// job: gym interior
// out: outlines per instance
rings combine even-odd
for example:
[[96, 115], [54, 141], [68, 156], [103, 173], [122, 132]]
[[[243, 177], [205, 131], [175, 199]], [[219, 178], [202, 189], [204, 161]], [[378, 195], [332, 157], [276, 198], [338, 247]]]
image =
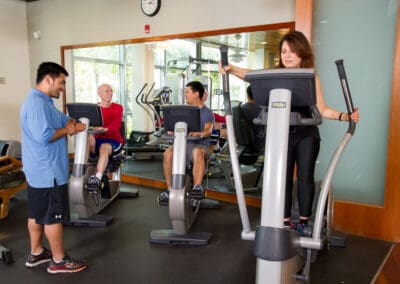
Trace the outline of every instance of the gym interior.
[[[205, 104], [216, 113], [226, 116], [223, 92], [223, 79], [219, 73], [220, 45], [229, 47], [228, 60], [241, 67], [251, 69], [270, 69], [276, 66], [279, 39], [289, 31], [298, 30], [304, 33], [311, 43], [316, 59], [316, 69], [322, 85], [326, 103], [339, 110], [346, 111], [335, 61], [343, 58], [354, 105], [359, 107], [361, 119], [356, 131], [340, 159], [332, 181], [332, 231], [345, 239], [345, 247], [332, 246], [315, 254], [310, 269], [309, 283], [400, 283], [400, 233], [400, 179], [398, 173], [400, 166], [400, 80], [400, 11], [398, 0], [372, 1], [285, 0], [219, 1], [153, 1], [161, 4], [149, 13], [139, 0], [1, 0], [0, 5], [1, 16], [0, 113], [0, 174], [10, 170], [18, 179], [11, 182], [5, 178], [0, 185], [0, 283], [48, 283], [52, 282], [103, 283], [126, 282], [147, 283], [256, 283], [258, 271], [253, 241], [242, 239], [242, 223], [232, 170], [232, 159], [224, 149], [224, 124], [216, 138], [203, 182], [207, 200], [218, 203], [217, 208], [199, 208], [189, 232], [209, 232], [209, 240], [205, 246], [191, 246], [183, 241], [179, 243], [155, 244], [152, 238], [158, 230], [172, 228], [168, 207], [157, 204], [157, 198], [166, 188], [162, 165], [162, 155], [170, 140], [157, 135], [161, 128], [160, 107], [184, 103], [183, 85], [190, 80], [200, 80], [207, 88], [209, 96]], [[124, 155], [118, 168], [118, 192], [138, 192], [137, 196], [121, 196], [104, 205], [97, 213], [113, 217], [105, 226], [65, 226], [63, 239], [66, 251], [89, 262], [88, 270], [77, 274], [50, 276], [43, 265], [29, 270], [23, 265], [29, 249], [29, 237], [26, 225], [28, 206], [26, 184], [21, 173], [20, 148], [21, 134], [19, 114], [21, 106], [30, 88], [34, 86], [37, 66], [44, 61], [55, 61], [69, 71], [65, 94], [54, 101], [58, 109], [66, 113], [68, 103], [97, 103], [96, 87], [102, 82], [113, 86], [115, 101], [124, 106]], [[251, 228], [256, 228], [261, 222], [263, 157], [258, 156], [250, 163], [242, 162], [240, 170]], [[346, 132], [347, 125], [324, 119], [320, 126], [321, 144], [315, 174], [316, 180], [322, 180], [337, 146]], [[230, 94], [232, 102], [245, 102], [247, 83], [230, 76]], [[68, 146], [72, 169], [75, 153], [75, 140], [69, 137]]]

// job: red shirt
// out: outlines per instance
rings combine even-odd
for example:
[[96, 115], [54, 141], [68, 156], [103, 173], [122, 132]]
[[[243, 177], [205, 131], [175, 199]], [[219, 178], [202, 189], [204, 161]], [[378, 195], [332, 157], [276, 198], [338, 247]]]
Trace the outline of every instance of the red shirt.
[[109, 107], [105, 108], [101, 107], [102, 116], [103, 120], [103, 127], [107, 128], [108, 130], [107, 132], [100, 134], [98, 134], [94, 137], [99, 138], [111, 139], [122, 143], [124, 143], [124, 139], [121, 135], [120, 129], [123, 115], [123, 109], [122, 105], [114, 103], [112, 103]]
[[219, 115], [218, 113], [214, 113], [214, 116], [215, 122], [220, 123], [226, 123], [226, 119], [225, 116]]

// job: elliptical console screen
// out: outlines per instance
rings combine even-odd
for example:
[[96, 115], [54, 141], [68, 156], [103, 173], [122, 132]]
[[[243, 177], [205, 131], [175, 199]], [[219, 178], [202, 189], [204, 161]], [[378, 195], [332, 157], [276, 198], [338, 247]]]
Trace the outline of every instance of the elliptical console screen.
[[249, 71], [244, 79], [249, 82], [250, 82], [253, 95], [256, 104], [260, 106], [268, 106], [269, 101], [270, 91], [274, 89], [287, 89], [291, 91], [291, 107], [303, 107], [316, 105], [315, 76], [314, 69], [306, 68], [280, 68], [278, 69], [269, 69]]

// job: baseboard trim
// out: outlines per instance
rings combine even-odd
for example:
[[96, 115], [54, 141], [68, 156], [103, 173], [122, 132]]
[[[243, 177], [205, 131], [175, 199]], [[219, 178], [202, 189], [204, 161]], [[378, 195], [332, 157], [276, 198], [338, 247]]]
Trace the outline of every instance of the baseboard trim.
[[385, 206], [381, 206], [366, 204], [344, 201], [335, 201], [334, 218], [334, 228], [339, 231], [347, 233], [389, 241], [400, 242], [400, 229], [391, 221], [395, 219], [392, 212], [396, 212]]

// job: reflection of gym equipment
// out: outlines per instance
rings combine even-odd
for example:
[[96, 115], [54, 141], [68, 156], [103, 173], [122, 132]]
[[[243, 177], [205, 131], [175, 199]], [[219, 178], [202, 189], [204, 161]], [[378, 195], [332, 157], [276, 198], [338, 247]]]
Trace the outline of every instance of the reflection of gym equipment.
[[[194, 222], [200, 208], [218, 208], [220, 204], [216, 201], [205, 199], [192, 201], [188, 194], [192, 186], [191, 179], [191, 171], [186, 169], [186, 140], [194, 138], [186, 135], [192, 131], [200, 131], [201, 127], [200, 118], [200, 109], [195, 106], [182, 105], [178, 106], [166, 106], [162, 108], [164, 117], [164, 126], [167, 131], [174, 131], [174, 145], [171, 184], [171, 188], [169, 188], [169, 213], [172, 226], [172, 230], [157, 230], [151, 232], [150, 243], [176, 245], [174, 244], [189, 245], [207, 245], [212, 235], [207, 232], [190, 232], [190, 228]], [[193, 139], [199, 139], [198, 137]]]
[[[311, 238], [296, 234], [294, 230], [283, 228], [287, 149], [289, 125], [312, 125], [319, 124], [322, 120], [316, 107], [314, 72], [312, 69], [275, 69], [267, 70], [252, 71], [247, 74], [246, 80], [251, 82], [255, 100], [258, 105], [266, 106], [269, 98], [268, 112], [263, 112], [260, 123], [265, 125], [268, 121], [265, 158], [261, 220], [261, 224], [256, 231], [251, 231], [240, 177], [238, 160], [235, 150], [231, 149], [231, 155], [238, 201], [243, 227], [242, 238], [246, 240], [254, 240], [254, 253], [257, 257], [257, 270], [256, 279], [257, 283], [293, 283], [297, 281], [310, 282], [310, 265], [312, 258], [312, 250], [321, 250], [325, 242], [330, 241], [330, 227], [326, 232], [327, 236], [323, 236], [324, 214], [328, 196], [332, 190], [331, 184], [335, 168], [344, 149], [355, 131], [355, 123], [350, 120], [348, 129], [333, 156], [322, 184]], [[228, 75], [224, 75], [224, 96], [227, 113], [228, 141], [235, 146], [235, 138], [230, 110], [229, 85]], [[347, 107], [349, 113], [353, 113], [353, 107], [342, 60], [336, 61]], [[290, 112], [291, 106], [310, 107], [312, 118], [302, 118], [299, 113]], [[227, 65], [227, 46], [221, 46], [221, 59], [223, 66]], [[328, 211], [328, 218], [332, 215]], [[332, 223], [328, 220], [328, 226]], [[303, 251], [303, 256], [299, 255]]]
[[[146, 94], [144, 91], [147, 86], [146, 82], [135, 99], [136, 103], [143, 109], [150, 118], [155, 129], [151, 132], [137, 131], [132, 131], [126, 145], [128, 155], [132, 155], [132, 158], [136, 160], [142, 160], [162, 157], [164, 150], [163, 146], [164, 141], [160, 139], [161, 133], [162, 120], [159, 114], [159, 107], [164, 104], [169, 104], [169, 95], [171, 91], [167, 86], [155, 92], [152, 100], [149, 99], [150, 93], [154, 90], [154, 82]], [[150, 141], [151, 134], [154, 136], [154, 140]]]
[[7, 156], [12, 157], [16, 159], [21, 160], [22, 156], [21, 149], [21, 143], [17, 141], [13, 140], [4, 141], [0, 140], [0, 156]]
[[[0, 141], [0, 219], [6, 218], [8, 215], [8, 208], [9, 200], [19, 191], [26, 189], [27, 185], [23, 171], [21, 161], [15, 158], [21, 158], [21, 146], [20, 142], [14, 141]], [[14, 262], [12, 251], [9, 249], [0, 245], [0, 260], [8, 264]]]
[[[144, 97], [142, 94], [141, 99], [142, 106], [145, 110], [144, 105], [147, 105], [152, 111], [153, 117], [149, 111], [148, 113], [152, 119], [154, 126], [154, 137], [161, 137], [162, 131], [163, 120], [160, 115], [160, 110], [162, 106], [170, 104], [170, 95], [172, 92], [171, 87], [165, 86], [155, 91], [154, 92], [152, 100], [149, 100], [150, 91]], [[158, 145], [160, 141], [156, 138], [155, 141], [146, 143], [149, 145]]]
[[[181, 80], [181, 88], [182, 92], [181, 95], [181, 99], [178, 103], [184, 104], [185, 102], [184, 90], [187, 82], [192, 81], [198, 81], [202, 83], [208, 91], [210, 95], [208, 99], [206, 104], [211, 108], [212, 81], [211, 77], [202, 75], [201, 68], [202, 65], [212, 64], [217, 65], [218, 61], [211, 59], [195, 58], [191, 56], [180, 58], [169, 60], [167, 63], [167, 74], [170, 69], [180, 70], [179, 76]], [[177, 67], [178, 62], [183, 62], [187, 63], [182, 67]], [[193, 64], [196, 67], [192, 68]]]
[[[86, 125], [86, 130], [75, 135], [75, 148], [73, 168], [69, 183], [69, 191], [71, 218], [71, 225], [82, 226], [106, 226], [112, 222], [112, 216], [99, 215], [98, 213], [114, 200], [117, 196], [126, 197], [137, 197], [139, 192], [135, 189], [124, 192], [120, 192], [121, 176], [121, 169], [122, 153], [115, 154], [110, 158], [105, 175], [106, 179], [99, 191], [91, 191], [87, 190], [87, 181], [90, 176], [96, 174], [96, 164], [89, 164], [86, 157], [87, 149], [87, 138], [88, 134], [95, 134], [97, 131], [89, 130], [89, 126], [101, 126], [103, 125], [100, 107], [96, 104], [80, 103], [72, 103], [67, 105], [69, 116], [78, 120]], [[100, 195], [102, 191], [110, 191], [111, 198], [104, 198]], [[111, 179], [108, 178], [111, 174]]]
[[21, 143], [17, 141], [10, 140], [8, 141], [0, 141], [0, 219], [7, 217], [8, 213], [8, 208], [9, 200], [19, 191], [25, 189], [27, 185], [25, 181], [25, 177], [22, 170], [21, 155]]
[[18, 192], [22, 190], [26, 189], [27, 185], [25, 179], [24, 173], [22, 171], [22, 165], [21, 161], [7, 156], [2, 156], [0, 159], [0, 219], [5, 219], [8, 215], [8, 210], [9, 200]]
[[[22, 165], [20, 161], [8, 156], [1, 156], [0, 159], [0, 219], [6, 218], [8, 215], [8, 209], [9, 199], [13, 197], [18, 191], [25, 189], [27, 185], [25, 181], [25, 177], [21, 169]], [[1, 260], [8, 264], [13, 262], [13, 256], [11, 251], [7, 248], [0, 245], [0, 260]]]
[[[238, 103], [232, 107], [232, 116], [235, 135], [237, 145], [236, 152], [238, 156], [240, 167], [241, 178], [244, 190], [248, 192], [253, 191], [257, 191], [263, 168], [263, 157], [264, 153], [259, 152], [254, 148], [255, 136], [240, 107], [241, 103]], [[227, 142], [227, 149], [225, 149], [225, 153], [217, 154], [216, 159], [219, 167], [224, 174], [227, 185], [230, 190], [234, 190], [233, 172], [232, 170], [231, 159], [229, 155], [229, 146]], [[215, 186], [216, 190], [222, 186]]]

